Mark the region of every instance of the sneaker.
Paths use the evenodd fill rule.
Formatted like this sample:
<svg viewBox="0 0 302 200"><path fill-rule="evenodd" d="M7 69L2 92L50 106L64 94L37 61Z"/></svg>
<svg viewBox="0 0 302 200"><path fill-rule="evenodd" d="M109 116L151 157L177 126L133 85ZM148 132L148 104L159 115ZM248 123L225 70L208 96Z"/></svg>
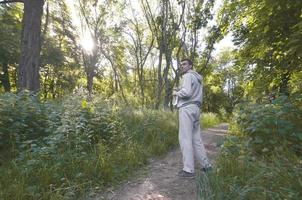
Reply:
<svg viewBox="0 0 302 200"><path fill-rule="evenodd" d="M207 173L213 170L212 166L207 166L209 167L202 167L201 170L202 172Z"/></svg>
<svg viewBox="0 0 302 200"><path fill-rule="evenodd" d="M178 171L178 175L179 177L188 178L194 178L195 176L195 174L193 173L187 172L183 170L182 169L179 173Z"/></svg>

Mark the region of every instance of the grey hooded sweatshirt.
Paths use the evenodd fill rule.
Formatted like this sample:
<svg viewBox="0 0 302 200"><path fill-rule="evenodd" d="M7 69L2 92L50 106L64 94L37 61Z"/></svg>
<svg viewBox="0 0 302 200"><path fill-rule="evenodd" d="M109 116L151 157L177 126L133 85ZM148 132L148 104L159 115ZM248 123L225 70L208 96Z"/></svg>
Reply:
<svg viewBox="0 0 302 200"><path fill-rule="evenodd" d="M202 76L200 75L196 72L192 70L188 70L183 76L181 81L181 85L180 90L176 92L176 96L178 97L177 108L183 107L190 104L196 104L200 106L202 101Z"/></svg>

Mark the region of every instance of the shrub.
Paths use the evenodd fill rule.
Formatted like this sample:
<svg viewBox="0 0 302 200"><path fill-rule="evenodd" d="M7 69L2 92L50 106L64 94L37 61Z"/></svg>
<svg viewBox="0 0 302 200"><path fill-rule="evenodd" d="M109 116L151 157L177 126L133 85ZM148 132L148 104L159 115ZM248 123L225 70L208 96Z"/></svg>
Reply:
<svg viewBox="0 0 302 200"><path fill-rule="evenodd" d="M17 149L13 157L8 157L5 151L0 150L6 162L0 162L0 171L5 173L0 173L0 199L85 199L90 191L97 187L103 187L114 184L127 177L137 168L147 163L148 157L161 155L178 144L178 130L176 113L151 110L147 109L139 110L109 102L100 98L95 98L90 102L85 101L86 96L81 93L68 96L59 102L41 101L29 93L22 93L17 95L9 94L0 97L0 114L4 117L0 119L1 126L1 138L10 144L10 148ZM215 116L211 114L203 118L207 125L213 123ZM16 122L20 122L20 126L15 126Z"/></svg>
<svg viewBox="0 0 302 200"><path fill-rule="evenodd" d="M7 155L3 154L6 158L6 162L1 163L0 170L5 172L0 174L0 199L70 199L83 198L89 193L89 189L115 183L130 175L138 167L146 163L149 156L160 155L177 145L177 121L174 113L148 110L139 111L129 108L113 107L101 99L95 99L89 103L84 100L85 96L79 94L70 96L59 103L49 102L42 102L28 94L21 94L2 97L0 111L6 115L1 121L5 126L0 129L24 135L20 141L4 132L0 136L15 145L16 149L20 149L13 158L7 158ZM15 120L22 119L23 127L15 127L11 124L4 124L11 118ZM37 126L33 126L30 130L24 129L35 119ZM6 111L5 105L12 102L13 106L7 107L11 112Z"/></svg>
<svg viewBox="0 0 302 200"><path fill-rule="evenodd" d="M302 106L301 95L294 95L289 98L282 96L278 98L271 104L250 104L240 105L234 116L235 118L229 129L229 134L225 140L219 157L216 163L216 169L211 173L201 175L199 181L199 199L300 199L302 195L302 190L301 143L301 127L300 123L302 115Z"/></svg>
<svg viewBox="0 0 302 200"><path fill-rule="evenodd" d="M210 113L201 113L201 118L200 116L201 123L201 127L204 129L214 126L220 123L220 120L218 116L216 115L218 114Z"/></svg>
<svg viewBox="0 0 302 200"><path fill-rule="evenodd" d="M293 150L298 154L302 154L302 128L301 124L302 116L302 99L301 95L290 97L282 96L277 99L271 104L262 104L240 105L236 114L235 115L235 126L237 126L240 133L247 137L249 147L254 151L258 153L265 152L269 152L276 148L289 148Z"/></svg>
<svg viewBox="0 0 302 200"><path fill-rule="evenodd" d="M25 91L18 94L19 95L8 93L0 96L0 151L5 151L8 153L13 153L13 156L17 156L18 152L23 150L27 148L37 140L40 138L47 136L55 130L60 123L60 115L58 111L59 108L54 104L48 103L40 103L38 97L29 92Z"/></svg>
<svg viewBox="0 0 302 200"><path fill-rule="evenodd" d="M199 179L199 190L198 199L204 199L208 200L213 199L225 199L227 200L238 199L299 199L302 195L302 186L301 181L302 177L301 160L298 156L293 155L290 151L285 151L282 153L274 153L269 156L271 157L256 157L251 155L238 153L230 154L221 154L216 164L217 164L215 171L206 175L202 173Z"/></svg>

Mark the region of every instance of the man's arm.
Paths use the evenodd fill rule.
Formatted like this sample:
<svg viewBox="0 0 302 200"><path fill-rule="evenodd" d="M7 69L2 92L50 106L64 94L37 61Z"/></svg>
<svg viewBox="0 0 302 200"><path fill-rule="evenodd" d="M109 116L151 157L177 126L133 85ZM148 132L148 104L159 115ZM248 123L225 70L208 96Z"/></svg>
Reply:
<svg viewBox="0 0 302 200"><path fill-rule="evenodd" d="M179 91L175 92L175 96L176 95L181 98L187 98L191 97L192 93L193 93L192 90L192 79L191 74L188 73L184 75L183 80L181 87L181 89Z"/></svg>

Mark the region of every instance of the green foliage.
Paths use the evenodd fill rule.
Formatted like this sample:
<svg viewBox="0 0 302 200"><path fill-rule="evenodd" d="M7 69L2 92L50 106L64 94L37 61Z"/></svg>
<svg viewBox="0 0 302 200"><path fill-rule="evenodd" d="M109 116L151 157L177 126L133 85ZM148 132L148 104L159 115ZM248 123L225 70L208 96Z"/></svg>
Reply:
<svg viewBox="0 0 302 200"><path fill-rule="evenodd" d="M1 96L1 104L0 108L1 118L1 140L11 145L2 144L0 170L4 172L0 176L0 199L70 199L83 198L96 187L101 187L118 182L131 174L133 170L146 163L149 156L160 155L177 145L177 122L175 113L147 110L138 111L128 107L117 107L104 100L95 98L92 102L87 102L83 94L76 94L64 99L61 103L47 102L41 102L32 94L24 92L17 95L9 94ZM6 149L10 148L14 152L13 156L8 156Z"/></svg>
<svg viewBox="0 0 302 200"><path fill-rule="evenodd" d="M212 61L207 68L203 68L203 72L205 76L203 82L203 88L204 92L203 99L203 109L207 112L213 112L219 114L221 119L227 121L232 114L233 110L236 105L242 101L245 90L243 86L244 80L243 82L242 72L239 66L235 62L236 52L228 49L224 49L219 55L216 59Z"/></svg>
<svg viewBox="0 0 302 200"><path fill-rule="evenodd" d="M7 93L0 96L0 149L11 149L11 153L15 154L20 150L24 150L41 137L45 137L54 131L60 122L58 120L58 113L56 113L56 108L52 105L48 103L42 104L39 101L37 96L26 91L24 91L18 95Z"/></svg>
<svg viewBox="0 0 302 200"><path fill-rule="evenodd" d="M275 90L284 93L290 93L288 82L295 73L301 71L301 57L299 51L301 47L301 28L301 11L302 5L300 0L278 0L274 1L268 0L256 0L252 1L246 0L240 1L225 1L222 11L228 17L230 30L234 33L234 38L235 44L240 45L236 62L241 68L246 78L246 82L252 85L252 89L245 92L251 97L258 98L260 93Z"/></svg>
<svg viewBox="0 0 302 200"><path fill-rule="evenodd" d="M223 92L223 78L220 74L214 73L212 73L212 74L206 77L204 81L203 91L204 95L203 102L203 109L207 112L209 112L218 113L220 109L228 107L228 99L227 95Z"/></svg>
<svg viewBox="0 0 302 200"><path fill-rule="evenodd" d="M174 137L178 135L177 127L177 123L175 114L171 113L152 110L144 110L136 111L132 109L124 109L120 114L125 120L126 127L127 133L131 133L136 141L138 141L142 144L146 144L149 149L147 150L152 154L159 155L171 148L177 143L177 137ZM167 131L169 130L175 130L173 131ZM148 113L148 115L145 114Z"/></svg>
<svg viewBox="0 0 302 200"><path fill-rule="evenodd" d="M202 113L201 116L201 125L202 129L206 129L207 128L212 127L220 123L220 120L217 114L211 113Z"/></svg>
<svg viewBox="0 0 302 200"><path fill-rule="evenodd" d="M276 149L282 149L283 147L287 147L302 155L302 128L301 124L302 116L302 99L300 93L289 98L285 96L278 97L272 104L254 105L243 105L239 106L238 111L235 115L235 122L239 127L239 131L246 135L248 138L248 146L254 151L260 153L269 151Z"/></svg>
<svg viewBox="0 0 302 200"><path fill-rule="evenodd" d="M206 175L202 174L199 180L199 199L298 199L301 197L302 185L301 155L302 151L301 129L302 109L301 94L293 94L291 97L281 96L277 98L270 104L243 104L238 107L234 117L234 121L230 128L229 134L225 140L221 153L216 163L216 168L213 172Z"/></svg>
<svg viewBox="0 0 302 200"><path fill-rule="evenodd" d="M199 190L198 199L208 200L213 199L213 200L224 199L228 200L239 199L245 199L249 200L256 199L298 199L301 197L302 185L301 181L302 177L301 162L301 158L298 157L289 152L284 151L283 153L275 153L269 158L266 157L262 158L257 158L247 155L243 156L237 153L229 154L228 155L222 154L217 161L217 167L214 172L207 174L201 174L199 181Z"/></svg>
<svg viewBox="0 0 302 200"><path fill-rule="evenodd" d="M0 55L0 92L2 92L2 85L5 92L11 91L11 89L15 89L16 80L14 78L16 72L15 68L18 61L20 57L20 51L19 46L21 37L20 36L21 31L22 11L22 7L17 4L5 5L1 4L0 7Z"/></svg>

